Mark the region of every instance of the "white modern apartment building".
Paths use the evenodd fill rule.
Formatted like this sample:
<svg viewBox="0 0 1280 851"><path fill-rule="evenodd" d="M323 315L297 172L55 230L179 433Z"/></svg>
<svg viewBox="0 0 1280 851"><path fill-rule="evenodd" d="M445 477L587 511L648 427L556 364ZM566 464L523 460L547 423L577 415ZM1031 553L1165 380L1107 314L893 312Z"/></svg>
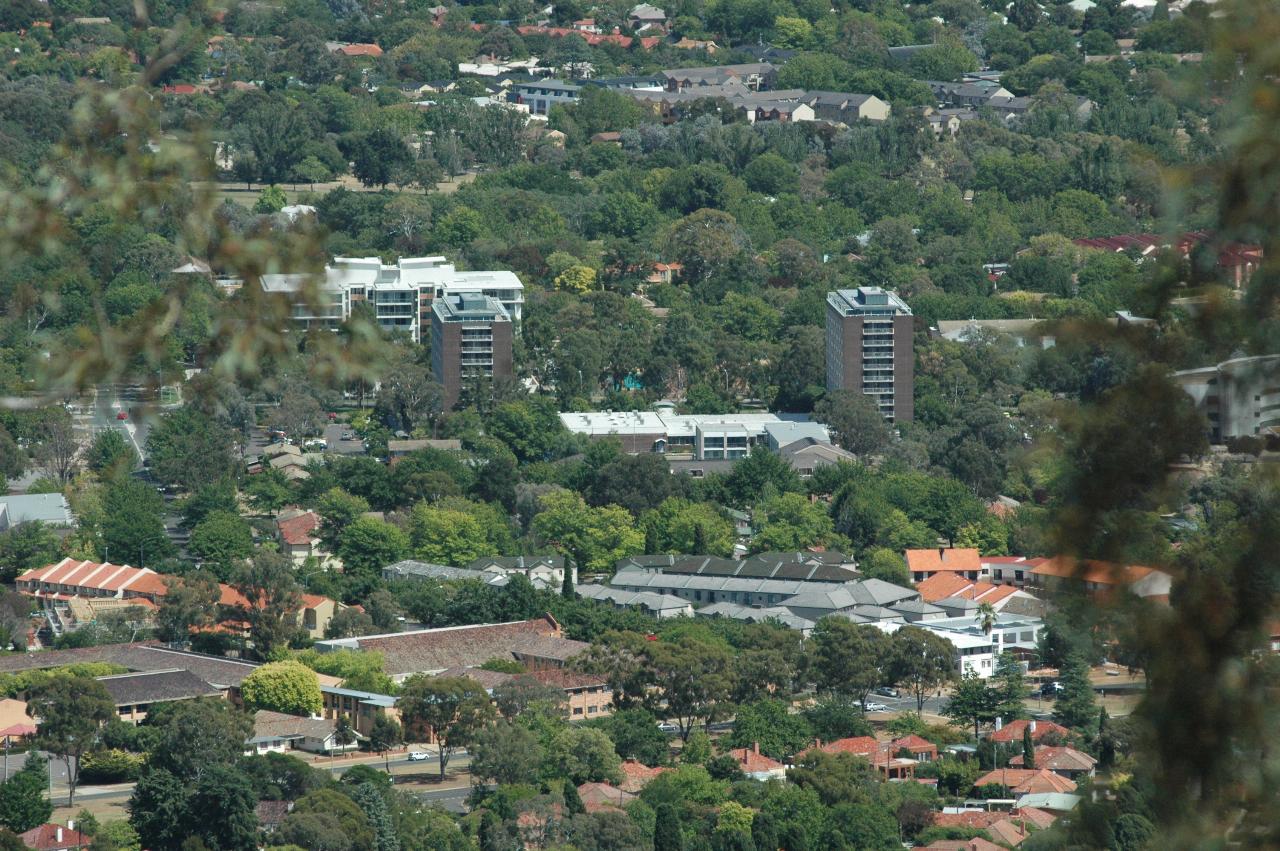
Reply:
<svg viewBox="0 0 1280 851"><path fill-rule="evenodd" d="M405 334L418 343L430 332L433 301L444 296L480 293L499 301L517 327L522 316L523 284L511 271L459 271L442 256L417 258L401 258L396 264L384 264L379 257L351 258L336 257L315 283L317 290L312 304L295 303L293 319L301 327L335 329L362 305L368 305L383 330ZM295 296L305 290L309 275L292 273L263 275L261 284L264 291Z"/></svg>
<svg viewBox="0 0 1280 851"><path fill-rule="evenodd" d="M691 458L699 460L734 460L745 458L757 443L776 450L807 438L829 444L830 438L826 426L813 422L805 414L745 413L718 415L681 415L664 408L656 411L596 412L560 413L560 418L566 429L595 439L613 437L622 441L623 451L634 454L653 452L676 458Z"/></svg>

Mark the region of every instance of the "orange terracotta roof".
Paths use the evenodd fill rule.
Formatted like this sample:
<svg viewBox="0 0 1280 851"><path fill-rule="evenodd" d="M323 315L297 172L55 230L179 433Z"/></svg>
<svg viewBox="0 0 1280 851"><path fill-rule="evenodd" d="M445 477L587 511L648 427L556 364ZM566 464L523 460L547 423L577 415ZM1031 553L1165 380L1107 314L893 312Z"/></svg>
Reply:
<svg viewBox="0 0 1280 851"><path fill-rule="evenodd" d="M990 739L995 742L1022 742L1023 730L1033 722L1026 720L1015 720L1003 725L1001 729L992 733ZM1070 735L1070 730L1052 721L1036 721L1032 736L1033 741L1038 741L1051 733L1065 738Z"/></svg>
<svg viewBox="0 0 1280 851"><path fill-rule="evenodd" d="M934 812L933 817L933 825L941 827L965 827L975 829L985 829L991 824L1005 817L1005 813L1000 811L973 810L955 813Z"/></svg>
<svg viewBox="0 0 1280 851"><path fill-rule="evenodd" d="M377 44L365 43L358 43L340 46L339 51L345 55L351 57L366 56L379 57L383 55L383 50Z"/></svg>
<svg viewBox="0 0 1280 851"><path fill-rule="evenodd" d="M841 739L816 746L816 749L828 754L847 753L863 756L868 756L877 752L881 748L881 743L873 737L867 736L861 736Z"/></svg>
<svg viewBox="0 0 1280 851"><path fill-rule="evenodd" d="M1055 771L1090 771L1096 766L1097 760L1088 754L1067 746L1046 746L1035 747L1035 766L1039 769L1047 769ZM1021 767L1024 761L1024 756L1020 754L1010 760L1010 765Z"/></svg>
<svg viewBox="0 0 1280 851"><path fill-rule="evenodd" d="M970 571L981 571L981 564L979 552L976 548L937 548L933 549L910 549L905 552L909 572Z"/></svg>
<svg viewBox="0 0 1280 851"><path fill-rule="evenodd" d="M728 755L732 756L744 773L757 773L773 771L785 768L783 764L767 756L760 754L757 745L751 748L739 748L728 751Z"/></svg>
<svg viewBox="0 0 1280 851"><path fill-rule="evenodd" d="M916 588L924 602L932 603L955 596L973 585L970 581L959 575L947 572L937 572L916 584Z"/></svg>
<svg viewBox="0 0 1280 851"><path fill-rule="evenodd" d="M648 767L633 759L628 759L623 762L620 768L623 778L620 788L624 791L637 793L652 780L661 774L673 770L668 767Z"/></svg>
<svg viewBox="0 0 1280 851"><path fill-rule="evenodd" d="M1030 807L1022 807L1013 809L1010 815L1026 821L1040 829L1044 829L1050 826L1056 821L1058 817L1052 813L1038 808Z"/></svg>
<svg viewBox="0 0 1280 851"><path fill-rule="evenodd" d="M987 829L994 839L1010 847L1016 847L1031 834L1026 826L1007 817L999 820L990 825Z"/></svg>
<svg viewBox="0 0 1280 851"><path fill-rule="evenodd" d="M974 783L975 787L997 784L1002 785L1019 794L1052 793L1068 793L1076 790L1078 784L1047 769L1025 769L1005 768L992 771L978 778Z"/></svg>
<svg viewBox="0 0 1280 851"><path fill-rule="evenodd" d="M1155 572L1153 568L1142 566L1127 566L1096 560L1078 560L1063 556L1059 556L1045 561L1032 569L1034 575L1076 579L1085 582L1104 585L1128 585Z"/></svg>
<svg viewBox="0 0 1280 851"><path fill-rule="evenodd" d="M20 838L25 846L36 851L60 851L67 849L87 848L92 841L91 837L64 826L46 823L23 833Z"/></svg>

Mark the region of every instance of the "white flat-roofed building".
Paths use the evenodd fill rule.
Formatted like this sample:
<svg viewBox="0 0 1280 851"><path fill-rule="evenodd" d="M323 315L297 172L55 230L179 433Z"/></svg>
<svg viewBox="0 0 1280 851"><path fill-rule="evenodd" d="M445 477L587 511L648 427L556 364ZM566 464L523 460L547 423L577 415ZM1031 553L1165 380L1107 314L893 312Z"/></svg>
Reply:
<svg viewBox="0 0 1280 851"><path fill-rule="evenodd" d="M442 255L401 259L396 264L384 264L379 257L348 258L338 256L316 277L314 304L294 303L293 320L302 327L337 329L361 304L369 307L380 327L387 331L406 334L416 342L421 342L430 329L433 301L447 295L482 294L500 301L513 322L518 324L522 314L523 286L518 277L510 271L483 271L461 272ZM272 274L262 276L261 285L265 292L295 296L306 291L308 274Z"/></svg>
<svg viewBox="0 0 1280 851"><path fill-rule="evenodd" d="M746 413L722 415L681 415L665 411L651 411L560 413L560 419L567 430L594 438L616 437L622 441L624 451L633 454L652 452L679 458L734 460L746 457L755 445L786 445L794 441L778 442L793 432L798 440L806 435L827 443L830 439L826 426L811 421L807 415L782 413Z"/></svg>
<svg viewBox="0 0 1280 851"><path fill-rule="evenodd" d="M451 275L446 281L436 284L435 297L439 298L448 295L477 292L499 301L506 310L512 321L518 325L522 319L523 297L523 284L512 271L456 271L450 266Z"/></svg>

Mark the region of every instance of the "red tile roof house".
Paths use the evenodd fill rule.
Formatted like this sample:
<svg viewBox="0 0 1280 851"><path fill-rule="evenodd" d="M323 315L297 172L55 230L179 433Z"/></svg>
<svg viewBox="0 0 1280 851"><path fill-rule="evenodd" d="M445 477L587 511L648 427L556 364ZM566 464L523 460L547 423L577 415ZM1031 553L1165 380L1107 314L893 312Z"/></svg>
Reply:
<svg viewBox="0 0 1280 851"><path fill-rule="evenodd" d="M1047 769L1055 773L1073 780L1078 780L1083 777L1093 777L1098 760L1087 754L1068 746L1046 746L1034 748L1034 764L1037 769ZM1023 767L1024 756L1020 754L1010 760L1010 767Z"/></svg>
<svg viewBox="0 0 1280 851"><path fill-rule="evenodd" d="M886 742L867 736L845 738L824 744L819 740L811 750L818 750L829 754L848 753L867 759L876 770L884 774L887 780L908 780L914 778L914 768L920 762L935 761L938 757L937 745L913 734ZM899 755L905 750L912 755L906 759Z"/></svg>
<svg viewBox="0 0 1280 851"><path fill-rule="evenodd" d="M998 784L1006 787L1015 795L1043 793L1070 793L1076 790L1078 784L1047 769L1025 769L1005 768L994 770L978 778L974 784L976 788Z"/></svg>
<svg viewBox="0 0 1280 851"><path fill-rule="evenodd" d="M277 535L282 554L288 557L296 564L300 564L310 557L323 558L329 556L321 548L318 532L322 519L313 511L305 511L295 507L282 510L276 518Z"/></svg>
<svg viewBox="0 0 1280 851"><path fill-rule="evenodd" d="M673 770L669 767L648 767L633 759L626 759L620 767L623 777L620 787L623 791L638 794L648 783L661 774Z"/></svg>
<svg viewBox="0 0 1280 851"><path fill-rule="evenodd" d="M1034 720L1016 720L1007 723L990 735L990 741L1001 743L1020 743L1023 739L1023 730L1029 727L1031 731L1031 737L1034 743L1040 743L1046 736L1066 741L1072 735L1068 729L1051 721L1040 721Z"/></svg>
<svg viewBox="0 0 1280 851"><path fill-rule="evenodd" d="M74 830L71 826L65 827L56 824L46 823L21 834L20 838L25 846L36 851L63 851L63 849L77 849L88 848L93 838Z"/></svg>
<svg viewBox="0 0 1280 851"><path fill-rule="evenodd" d="M978 549L972 548L957 548L949 549L941 547L934 549L909 549L904 552L912 582L921 582L940 572L955 573L974 581L979 580L983 570Z"/></svg>
<svg viewBox="0 0 1280 851"><path fill-rule="evenodd" d="M773 779L785 780L786 774L786 765L759 753L759 745L757 741L751 748L739 748L728 751L728 755L733 757L744 774L749 778L762 781Z"/></svg>

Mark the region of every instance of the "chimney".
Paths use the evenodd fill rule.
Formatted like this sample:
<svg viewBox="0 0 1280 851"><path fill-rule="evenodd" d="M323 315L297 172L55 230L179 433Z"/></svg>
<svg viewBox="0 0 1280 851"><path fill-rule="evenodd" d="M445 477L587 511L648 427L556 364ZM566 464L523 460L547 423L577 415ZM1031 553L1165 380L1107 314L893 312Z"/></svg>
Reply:
<svg viewBox="0 0 1280 851"><path fill-rule="evenodd" d="M1031 719L1029 722L1029 730L1033 735L1036 731L1036 723L1037 723L1035 719Z"/></svg>
<svg viewBox="0 0 1280 851"><path fill-rule="evenodd" d="M995 729L997 732L1001 730L1003 725L1002 724L1002 717L997 716L995 720Z"/></svg>
<svg viewBox="0 0 1280 851"><path fill-rule="evenodd" d="M56 829L55 841L60 845L63 841L63 829L60 825Z"/></svg>
<svg viewBox="0 0 1280 851"><path fill-rule="evenodd" d="M940 561L945 561L945 548L940 546L939 545L938 552Z"/></svg>
<svg viewBox="0 0 1280 851"><path fill-rule="evenodd" d="M752 750L754 754L759 755L760 751L758 741L754 741Z"/></svg>

